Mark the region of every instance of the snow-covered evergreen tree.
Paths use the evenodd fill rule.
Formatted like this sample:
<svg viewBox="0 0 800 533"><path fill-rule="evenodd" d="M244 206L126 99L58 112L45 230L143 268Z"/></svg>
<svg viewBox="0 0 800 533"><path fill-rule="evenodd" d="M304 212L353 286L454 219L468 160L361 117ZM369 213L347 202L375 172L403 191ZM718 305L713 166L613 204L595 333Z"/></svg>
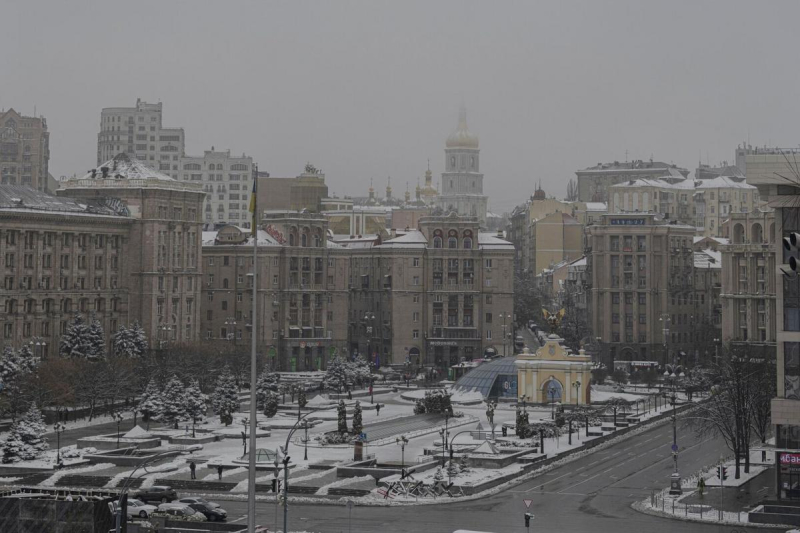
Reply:
<svg viewBox="0 0 800 533"><path fill-rule="evenodd" d="M78 314L68 326L64 335L61 336L60 345L60 355L64 357L82 358L92 360L98 359L98 353L104 356L105 352L102 330L98 323L95 325L96 320L92 320L92 324L88 324L82 315Z"/></svg>
<svg viewBox="0 0 800 533"><path fill-rule="evenodd" d="M40 456L48 447L48 443L43 437L46 430L41 413L36 405L32 405L22 418L13 424L10 429L9 434L2 446L3 463L12 463L24 460L33 460Z"/></svg>
<svg viewBox="0 0 800 533"><path fill-rule="evenodd" d="M278 410L279 402L279 397L277 393L270 391L268 391L265 399L263 411L265 415L269 418L273 417L277 414Z"/></svg>
<svg viewBox="0 0 800 533"><path fill-rule="evenodd" d="M17 352L17 358L20 369L23 374L35 371L41 362L39 358L35 357L34 353L28 345L23 345Z"/></svg>
<svg viewBox="0 0 800 533"><path fill-rule="evenodd" d="M337 392L341 392L342 389L348 381L348 375L353 373L348 369L349 365L342 358L337 356L333 360L329 361L324 381L326 387L337 390Z"/></svg>
<svg viewBox="0 0 800 533"><path fill-rule="evenodd" d="M370 365L363 356L359 355L352 363L347 363L348 376L351 381L362 384L370 381L371 375Z"/></svg>
<svg viewBox="0 0 800 533"><path fill-rule="evenodd" d="M90 353L88 357L91 360L103 360L106 356L105 336L103 328L100 322L93 313L89 325L89 340L91 347Z"/></svg>
<svg viewBox="0 0 800 533"><path fill-rule="evenodd" d="M217 380L216 386L212 398L212 407L215 413L220 416L220 421L227 426L231 424L233 420L233 414L239 410L241 405L238 396L238 392L234 378L227 366L225 366Z"/></svg>
<svg viewBox="0 0 800 533"><path fill-rule="evenodd" d="M173 376L165 387L162 395L163 401L162 406L161 417L164 422L174 425L175 430L178 428L178 421L187 417L186 408L186 393L184 385L177 376Z"/></svg>
<svg viewBox="0 0 800 533"><path fill-rule="evenodd" d="M135 322L128 327L121 325L116 333L112 337L112 348L115 355L133 358L138 358L143 356L146 352L148 348L148 344L144 329L140 326L138 322Z"/></svg>
<svg viewBox="0 0 800 533"><path fill-rule="evenodd" d="M441 467L437 467L437 469L432 480L436 483L441 482L444 480L444 476Z"/></svg>
<svg viewBox="0 0 800 533"><path fill-rule="evenodd" d="M363 427L362 413L362 409L359 401L356 401L353 412L352 425L352 432L354 435L358 435L362 433Z"/></svg>
<svg viewBox="0 0 800 533"><path fill-rule="evenodd" d="M305 390L302 386L298 390L298 405L300 408L304 408L307 404L307 399Z"/></svg>
<svg viewBox="0 0 800 533"><path fill-rule="evenodd" d="M338 433L343 434L348 433L347 420L346 421L347 412L345 404L343 400L340 400L337 408L338 422Z"/></svg>
<svg viewBox="0 0 800 533"><path fill-rule="evenodd" d="M192 380L189 385L185 390L186 405L185 407L187 415L192 422L192 436L195 437L195 428L196 424L203 416L207 410L208 396L203 393L197 380Z"/></svg>
<svg viewBox="0 0 800 533"><path fill-rule="evenodd" d="M154 380L151 379L140 399L138 407L138 411L142 416L143 421L147 424L147 429L149 429L149 424L151 420L156 420L160 418L163 403L161 394Z"/></svg>
<svg viewBox="0 0 800 533"><path fill-rule="evenodd" d="M278 389L279 378L277 373L271 372L268 368L264 368L258 378L256 386L257 408L262 411L265 407L265 401L268 397L270 392Z"/></svg>
<svg viewBox="0 0 800 533"><path fill-rule="evenodd" d="M17 353L12 347L7 345L0 356L0 379L5 386L16 380L18 376L22 373Z"/></svg>
<svg viewBox="0 0 800 533"><path fill-rule="evenodd" d="M463 473L469 472L469 467L466 456L465 454L464 456L462 456L460 461L459 468L460 472Z"/></svg>

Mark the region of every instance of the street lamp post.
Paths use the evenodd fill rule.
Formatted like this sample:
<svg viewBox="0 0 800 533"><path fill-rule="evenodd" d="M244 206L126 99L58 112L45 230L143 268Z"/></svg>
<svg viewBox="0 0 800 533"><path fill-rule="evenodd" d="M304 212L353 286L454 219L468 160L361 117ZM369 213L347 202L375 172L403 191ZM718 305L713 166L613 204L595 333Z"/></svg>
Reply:
<svg viewBox="0 0 800 533"><path fill-rule="evenodd" d="M47 342L40 337L36 337L29 342L34 358L38 357L40 361L45 359L45 357Z"/></svg>
<svg viewBox="0 0 800 533"><path fill-rule="evenodd" d="M446 444L447 446L446 439L446 433L444 429L439 429L439 433L442 439L442 449L443 447L441 466L444 467L445 463L445 458Z"/></svg>
<svg viewBox="0 0 800 533"><path fill-rule="evenodd" d="M304 434L304 460L307 461L308 459L308 452L307 454L308 446L308 420L303 420L304 424L303 424L305 436Z"/></svg>
<svg viewBox="0 0 800 533"><path fill-rule="evenodd" d="M554 420L555 397L557 391L555 386L551 385L548 390L548 393L550 397L551 401L551 420Z"/></svg>
<svg viewBox="0 0 800 533"><path fill-rule="evenodd" d="M719 348L721 343L721 339L717 338L714 338L713 340L715 348L715 364L718 368L719 364Z"/></svg>
<svg viewBox="0 0 800 533"><path fill-rule="evenodd" d="M403 435L400 435L402 436L396 438L396 444L399 444L401 447L401 470L404 471L404 452L406 444L410 441Z"/></svg>
<svg viewBox="0 0 800 533"><path fill-rule="evenodd" d="M54 430L57 436L57 455L56 464L58 468L61 462L60 455L60 437L61 433L65 430L65 425L58 421L54 426Z"/></svg>
<svg viewBox="0 0 800 533"><path fill-rule="evenodd" d="M116 446L117 450L119 448L120 440L120 426L123 419L123 417L121 413L116 413L113 415L116 422L117 428L117 439Z"/></svg>
<svg viewBox="0 0 800 533"><path fill-rule="evenodd" d="M576 394L575 401L576 407L579 403L580 391L581 383L578 379L571 385L576 389Z"/></svg>
<svg viewBox="0 0 800 533"><path fill-rule="evenodd" d="M680 475L678 469L678 455L677 432L677 415L676 411L677 397L677 381L685 376L680 365L671 364L667 364L664 376L669 381L672 392L671 394L672 414L673 438L672 451L674 463L674 470L671 476L670 494L682 494L681 481Z"/></svg>

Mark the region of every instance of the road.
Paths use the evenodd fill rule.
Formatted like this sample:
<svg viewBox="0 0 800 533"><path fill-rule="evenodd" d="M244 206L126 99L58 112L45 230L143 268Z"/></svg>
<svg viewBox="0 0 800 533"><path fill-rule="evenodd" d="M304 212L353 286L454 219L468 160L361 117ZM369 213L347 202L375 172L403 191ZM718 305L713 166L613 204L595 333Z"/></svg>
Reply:
<svg viewBox="0 0 800 533"><path fill-rule="evenodd" d="M659 490L668 484L673 465L670 449L672 442L672 426L662 425L625 440L613 446L578 459L501 493L468 502L409 507L355 507L352 511L352 530L348 523L348 511L344 505L333 506L290 504L289 530L325 533L348 532L365 533L369 532L450 533L459 528L501 533L524 532L524 499L534 500L530 510L535 516L531 531L650 533L704 532L713 533L728 532L735 528L740 532L757 530L691 523L641 514L630 508L632 502L649 496L652 490ZM691 473L712 462L725 450L721 440L699 440L681 429L679 465L682 472ZM246 502L224 502L230 517L238 523L245 523ZM264 503L257 511L258 523L272 527L274 523L274 504Z"/></svg>

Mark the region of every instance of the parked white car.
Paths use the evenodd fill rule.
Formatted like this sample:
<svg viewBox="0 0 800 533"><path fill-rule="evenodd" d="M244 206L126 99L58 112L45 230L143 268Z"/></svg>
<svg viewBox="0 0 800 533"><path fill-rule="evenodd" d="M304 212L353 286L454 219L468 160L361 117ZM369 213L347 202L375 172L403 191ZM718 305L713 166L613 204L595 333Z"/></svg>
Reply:
<svg viewBox="0 0 800 533"><path fill-rule="evenodd" d="M193 509L187 504L175 503L165 503L158 506L158 512L162 512L174 517L196 521L207 521L205 515Z"/></svg>
<svg viewBox="0 0 800 533"><path fill-rule="evenodd" d="M143 503L139 500L135 499L129 499L127 503L127 514L128 518L132 518L137 517L147 519L150 515L150 514L158 509L156 506Z"/></svg>

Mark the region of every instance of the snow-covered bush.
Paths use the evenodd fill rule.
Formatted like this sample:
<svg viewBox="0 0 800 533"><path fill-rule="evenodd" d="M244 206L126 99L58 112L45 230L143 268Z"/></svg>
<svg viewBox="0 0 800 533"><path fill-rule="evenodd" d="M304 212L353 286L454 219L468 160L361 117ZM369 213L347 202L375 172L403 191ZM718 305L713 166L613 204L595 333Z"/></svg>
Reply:
<svg viewBox="0 0 800 533"><path fill-rule="evenodd" d="M137 409L142 416L143 421L147 424L147 429L149 429L149 424L151 420L158 420L161 413L163 401L162 396L154 380L151 379L142 395Z"/></svg>
<svg viewBox="0 0 800 533"><path fill-rule="evenodd" d="M173 376L165 387L162 396L162 404L161 417L163 421L169 424L173 424L176 430L178 427L178 421L187 418L186 405L186 392L183 384L177 376Z"/></svg>
<svg viewBox="0 0 800 533"><path fill-rule="evenodd" d="M105 358L105 346L103 330L99 322L96 318L92 317L91 323L87 323L83 316L78 314L68 326L65 333L61 337L59 351L61 356L66 357L81 358L94 361Z"/></svg>
<svg viewBox="0 0 800 533"><path fill-rule="evenodd" d="M117 332L112 335L112 347L113 353L117 356L122 356L132 358L140 358L147 352L148 346L147 337L144 330L138 322L135 322L128 327L120 325Z"/></svg>
<svg viewBox="0 0 800 533"><path fill-rule="evenodd" d="M352 432L354 435L358 435L362 433L363 427L362 413L362 409L359 401L356 401L353 412L352 425Z"/></svg>
<svg viewBox="0 0 800 533"><path fill-rule="evenodd" d="M264 414L269 418L273 417L277 414L278 410L279 402L279 398L277 393L270 391L268 391L264 403L263 409Z"/></svg>
<svg viewBox="0 0 800 533"><path fill-rule="evenodd" d="M338 428L338 432L342 434L348 433L347 421L346 419L347 413L345 404L343 400L340 400L337 408Z"/></svg>
<svg viewBox="0 0 800 533"><path fill-rule="evenodd" d="M432 391L426 391L424 397L415 401L414 414L436 413L454 415L451 400L451 394L443 389L437 389Z"/></svg>
<svg viewBox="0 0 800 533"><path fill-rule="evenodd" d="M226 365L222 371L217 380L215 389L212 395L211 402L213 411L220 416L220 422L228 426L233 422L233 413L237 412L241 406L238 395L235 379Z"/></svg>
<svg viewBox="0 0 800 533"><path fill-rule="evenodd" d="M352 440L352 436L347 433L332 432L323 435L316 438L321 445L349 444Z"/></svg>

